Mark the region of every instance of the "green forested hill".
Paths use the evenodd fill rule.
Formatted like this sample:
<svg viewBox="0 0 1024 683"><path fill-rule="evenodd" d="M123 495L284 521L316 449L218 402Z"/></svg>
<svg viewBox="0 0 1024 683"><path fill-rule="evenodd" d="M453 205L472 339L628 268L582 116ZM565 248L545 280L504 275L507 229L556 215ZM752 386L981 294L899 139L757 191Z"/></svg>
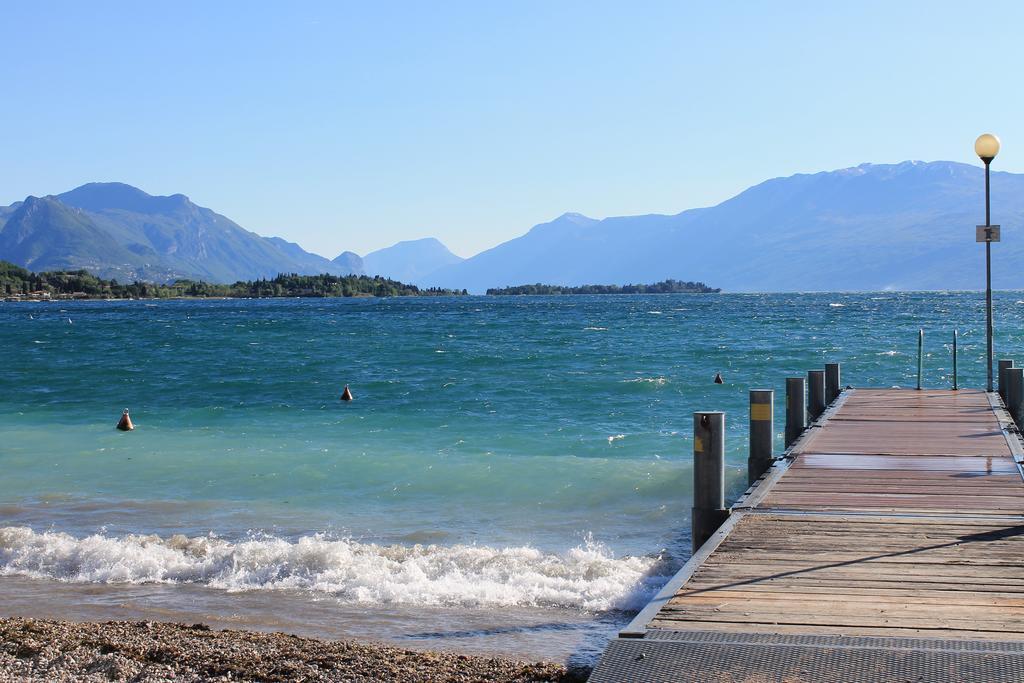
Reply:
<svg viewBox="0 0 1024 683"><path fill-rule="evenodd" d="M0 294L6 297L16 297L44 291L51 296L68 296L77 295L84 298L161 298L184 297L297 297L408 296L437 296L466 295L465 290L458 291L438 288L423 289L383 277L287 274L268 279L241 281L229 285L183 280L164 285L141 282L125 284L99 278L85 270L34 273L24 268L5 261L0 261Z"/></svg>

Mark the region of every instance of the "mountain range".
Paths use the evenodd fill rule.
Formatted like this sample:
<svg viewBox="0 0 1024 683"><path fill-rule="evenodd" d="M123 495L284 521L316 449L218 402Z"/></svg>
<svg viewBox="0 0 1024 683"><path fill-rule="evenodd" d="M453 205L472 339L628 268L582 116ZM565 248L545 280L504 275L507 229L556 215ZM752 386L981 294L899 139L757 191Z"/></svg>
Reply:
<svg viewBox="0 0 1024 683"><path fill-rule="evenodd" d="M0 258L37 271L84 268L106 278L165 282L181 278L201 279L212 282L229 282L270 277L283 272L349 274L330 260L304 251L297 245L278 238L260 237L212 210L195 205L185 195L153 196L123 183L91 183L55 196L31 197L0 210Z"/></svg>
<svg viewBox="0 0 1024 683"><path fill-rule="evenodd" d="M0 258L36 271L86 269L102 277L129 281L138 280L169 282L184 278L223 283L274 277L277 273L382 275L410 283L438 269L462 261L434 238L402 242L363 256L347 250L332 260L306 251L296 244L277 237L264 237L246 230L226 217L193 203L185 195L153 196L124 183L90 183L60 195L32 197L0 209Z"/></svg>
<svg viewBox="0 0 1024 683"><path fill-rule="evenodd" d="M731 291L797 291L919 289L978 289L983 283L984 249L974 242L974 226L984 222L984 181L981 167L951 162L911 162L862 165L853 168L767 180L713 207L692 209L673 215L652 214L595 219L571 212L465 260L433 238L404 242L361 256L347 251L331 261L280 238L259 236L181 195L155 196L121 183L92 183L60 195L28 198L0 210L0 258L36 270L85 268L105 277L167 281L183 277L219 282L271 277L280 272L383 275L414 284L483 291L489 288L535 283L562 285L648 283L668 279L697 280ZM1024 288L1024 272L1010 265L1024 256L1024 243L1017 230L1024 222L1024 174L992 172L993 222L1003 224L1002 242L994 246L993 278L998 288Z"/></svg>
<svg viewBox="0 0 1024 683"><path fill-rule="evenodd" d="M669 278L696 280L731 291L789 291L973 289L984 288L984 248L975 242L975 226L984 223L984 169L956 162L910 162L883 165L867 164L831 172L797 175L765 181L714 207L688 210L678 214L615 217L598 220L571 213L532 228L528 233L433 274L421 284L464 287L472 291L535 282L567 285L653 282ZM1018 229L1024 224L1024 174L991 173L993 223L1002 223L1002 242L993 246L993 278L998 288L1024 288L1024 271L1015 266L1024 255L1024 242Z"/></svg>

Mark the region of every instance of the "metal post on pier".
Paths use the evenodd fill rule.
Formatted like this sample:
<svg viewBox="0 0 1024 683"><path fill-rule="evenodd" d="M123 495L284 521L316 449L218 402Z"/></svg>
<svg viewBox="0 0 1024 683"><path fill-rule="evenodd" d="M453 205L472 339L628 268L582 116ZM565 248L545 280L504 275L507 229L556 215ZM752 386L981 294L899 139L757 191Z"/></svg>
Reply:
<svg viewBox="0 0 1024 683"><path fill-rule="evenodd" d="M839 363L825 363L825 397L827 405L831 405L838 397L841 391L841 376Z"/></svg>
<svg viewBox="0 0 1024 683"><path fill-rule="evenodd" d="M749 421L748 485L752 485L758 479L771 467L773 454L774 424L773 420L774 408L774 390L755 389L749 391L749 404L750 408Z"/></svg>
<svg viewBox="0 0 1024 683"><path fill-rule="evenodd" d="M1019 429L1024 421L1024 368L1006 368L1001 376L1005 381L1004 386L1006 396L1005 401L1007 409Z"/></svg>
<svg viewBox="0 0 1024 683"><path fill-rule="evenodd" d="M922 390L923 359L923 349L924 333L923 329L919 329L918 344L917 377L917 390Z"/></svg>
<svg viewBox="0 0 1024 683"><path fill-rule="evenodd" d="M693 440L693 504L691 521L692 527L692 548L695 553L714 533L728 517L729 511L725 506L725 474L724 461L725 445L724 440L725 412L696 412L692 415L694 419Z"/></svg>
<svg viewBox="0 0 1024 683"><path fill-rule="evenodd" d="M1000 142L997 136L986 133L978 137L975 143L975 151L984 164L985 174L985 226L976 226L976 241L986 243L985 257L986 271L986 342L987 392L993 392L993 324L991 270L991 243L1000 241L1000 225L991 225L990 200L990 165L1000 150Z"/></svg>
<svg viewBox="0 0 1024 683"><path fill-rule="evenodd" d="M1007 403L1006 386L1006 378L1004 374L1006 370L1014 367L1014 360L1010 359L1000 359L998 362L998 392L1005 404Z"/></svg>
<svg viewBox="0 0 1024 683"><path fill-rule="evenodd" d="M807 375L808 399L808 421L812 422L818 418L825 410L826 405L825 398L825 374L823 370L810 370Z"/></svg>
<svg viewBox="0 0 1024 683"><path fill-rule="evenodd" d="M785 447L789 448L800 436L806 427L805 379L801 377L786 378L786 412Z"/></svg>
<svg viewBox="0 0 1024 683"><path fill-rule="evenodd" d="M1024 369L1020 368L1009 367L1001 369L999 377L1002 383L1000 388L1005 394L1004 402L1007 410L1019 428L1024 420Z"/></svg>
<svg viewBox="0 0 1024 683"><path fill-rule="evenodd" d="M953 377L953 383L952 390L958 390L957 360L958 330L954 329L953 336L953 344L952 349L953 361L952 365Z"/></svg>

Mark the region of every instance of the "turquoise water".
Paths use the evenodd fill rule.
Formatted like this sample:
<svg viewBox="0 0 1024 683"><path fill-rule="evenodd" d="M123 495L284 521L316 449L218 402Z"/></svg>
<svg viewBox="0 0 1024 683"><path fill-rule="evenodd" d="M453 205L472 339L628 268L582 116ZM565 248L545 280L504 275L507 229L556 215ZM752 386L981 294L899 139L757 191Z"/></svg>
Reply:
<svg viewBox="0 0 1024 683"><path fill-rule="evenodd" d="M730 495L744 488L748 388L776 388L776 430L782 432L783 378L841 361L844 383L861 386L915 385L917 329L926 329L925 385L950 386L952 329L960 328L960 384L984 386L984 297L976 293L879 294L675 295L583 297L0 303L3 354L0 374L0 576L39 601L50 581L73 587L104 587L106 598L154 586L170 615L203 597L217 614L256 595L269 612L323 608L325 623L338 614L376 624L364 631L374 637L437 639L472 650L473 635L489 627L459 628L460 619L500 621L513 611L517 625L541 621L570 636L517 641L515 652L560 657L578 649L580 631L597 643L654 592L688 554L692 411L726 410ZM999 357L1021 350L1022 294L998 294L995 341ZM112 429L125 406L138 427L129 434ZM357 399L347 405L337 398L347 383ZM440 609L445 627L425 634L421 623L437 623ZM492 638L483 650L506 647ZM716 370L727 383L713 385Z"/></svg>

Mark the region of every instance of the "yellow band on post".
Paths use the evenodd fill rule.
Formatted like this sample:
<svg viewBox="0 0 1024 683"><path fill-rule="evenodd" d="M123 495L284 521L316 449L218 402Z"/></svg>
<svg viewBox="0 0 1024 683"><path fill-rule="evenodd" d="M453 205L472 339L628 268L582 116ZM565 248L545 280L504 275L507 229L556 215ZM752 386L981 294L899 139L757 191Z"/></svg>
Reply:
<svg viewBox="0 0 1024 683"><path fill-rule="evenodd" d="M704 451L704 447L703 440L699 437L694 437L694 452L703 453Z"/></svg>
<svg viewBox="0 0 1024 683"><path fill-rule="evenodd" d="M772 413L770 404L766 403L752 403L750 406L750 419L754 421L766 421L772 419Z"/></svg>

